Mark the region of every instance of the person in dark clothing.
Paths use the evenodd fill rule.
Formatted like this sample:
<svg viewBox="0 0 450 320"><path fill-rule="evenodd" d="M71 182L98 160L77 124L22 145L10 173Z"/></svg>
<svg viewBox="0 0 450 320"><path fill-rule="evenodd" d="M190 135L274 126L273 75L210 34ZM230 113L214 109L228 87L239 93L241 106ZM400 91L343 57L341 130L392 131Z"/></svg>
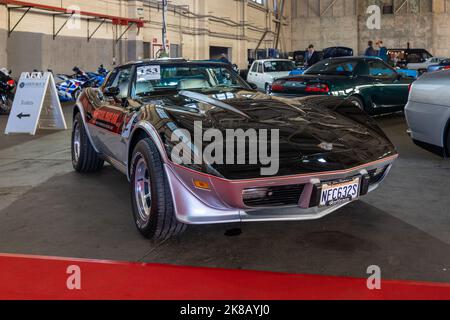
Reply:
<svg viewBox="0 0 450 320"><path fill-rule="evenodd" d="M369 56L371 57L378 56L377 52L374 48L373 45L373 41L369 41L368 43L368 47L365 51L365 56Z"/></svg>
<svg viewBox="0 0 450 320"><path fill-rule="evenodd" d="M226 54L222 54L219 60L224 63L232 65L231 64L231 63Z"/></svg>
<svg viewBox="0 0 450 320"><path fill-rule="evenodd" d="M382 59L384 62L388 62L388 51L386 47L384 45L382 40L378 40L376 44L379 49L378 52L378 57Z"/></svg>
<svg viewBox="0 0 450 320"><path fill-rule="evenodd" d="M305 66L310 67L320 61L320 59L319 55L315 50L313 45L311 44L308 48L305 58Z"/></svg>

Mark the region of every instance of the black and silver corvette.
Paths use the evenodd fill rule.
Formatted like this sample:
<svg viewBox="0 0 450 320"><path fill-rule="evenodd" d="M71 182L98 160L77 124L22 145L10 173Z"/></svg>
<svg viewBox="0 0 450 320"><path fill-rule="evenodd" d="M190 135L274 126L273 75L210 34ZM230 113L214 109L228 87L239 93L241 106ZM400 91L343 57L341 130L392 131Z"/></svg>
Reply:
<svg viewBox="0 0 450 320"><path fill-rule="evenodd" d="M101 170L105 160L130 178L133 216L139 231L147 238L161 239L178 234L184 230L187 224L205 224L250 221L272 221L314 219L322 217L377 188L389 171L398 154L390 141L373 121L353 104L333 97L313 96L293 100L274 97L255 91L226 64L167 59L134 62L117 67L109 76L102 89L87 88L77 101L73 116L72 153L73 166L78 172L87 173ZM278 132L276 148L269 148L269 153L278 150L278 171L268 176L261 173L266 164L251 162L185 162L174 161L171 156L177 143L173 141L173 133L180 132L193 136L200 125L202 132L212 129L224 134L231 130L265 129ZM178 134L179 139L193 152L208 145L208 141L193 143L185 140ZM250 148L249 140L245 143L246 148Z"/></svg>

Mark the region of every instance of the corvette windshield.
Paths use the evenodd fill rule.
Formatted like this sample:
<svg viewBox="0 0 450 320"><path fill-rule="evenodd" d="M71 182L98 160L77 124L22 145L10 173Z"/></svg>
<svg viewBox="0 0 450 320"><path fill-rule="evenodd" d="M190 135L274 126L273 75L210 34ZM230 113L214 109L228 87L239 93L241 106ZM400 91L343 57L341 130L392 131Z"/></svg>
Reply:
<svg viewBox="0 0 450 320"><path fill-rule="evenodd" d="M161 91L170 90L219 91L230 91L239 88L249 89L249 87L241 80L237 74L226 67L222 65L194 64L166 65L149 65L137 66L137 75L132 88L132 96L140 97L151 95Z"/></svg>
<svg viewBox="0 0 450 320"><path fill-rule="evenodd" d="M347 61L349 60L343 61L324 60L314 65L305 71L305 74L319 74L342 75L351 75L353 72L357 64L357 61Z"/></svg>

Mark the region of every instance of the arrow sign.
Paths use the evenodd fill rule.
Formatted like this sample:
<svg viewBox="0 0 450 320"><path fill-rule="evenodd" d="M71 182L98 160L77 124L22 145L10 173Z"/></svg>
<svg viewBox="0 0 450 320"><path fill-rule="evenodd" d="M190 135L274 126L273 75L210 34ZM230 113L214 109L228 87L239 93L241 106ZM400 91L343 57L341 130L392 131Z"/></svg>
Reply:
<svg viewBox="0 0 450 320"><path fill-rule="evenodd" d="M39 73L29 73L25 72L21 74L19 82L20 84L17 89L8 121L4 134L25 133L35 135L38 129L59 130L63 130L67 129L65 120L59 99L58 94L53 76L51 72Z"/></svg>
<svg viewBox="0 0 450 320"><path fill-rule="evenodd" d="M20 119L22 119L24 117L28 117L32 116L29 114L25 114L21 113L16 116Z"/></svg>

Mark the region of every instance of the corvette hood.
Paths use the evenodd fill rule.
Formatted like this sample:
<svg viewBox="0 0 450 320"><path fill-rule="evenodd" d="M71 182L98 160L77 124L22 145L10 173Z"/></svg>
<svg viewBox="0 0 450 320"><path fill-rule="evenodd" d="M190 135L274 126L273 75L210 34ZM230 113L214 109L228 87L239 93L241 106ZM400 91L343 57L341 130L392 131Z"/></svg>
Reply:
<svg viewBox="0 0 450 320"><path fill-rule="evenodd" d="M221 131L226 142L228 129L257 130L278 130L279 168L278 175L286 175L346 169L384 158L396 154L395 148L376 124L365 114L353 105L337 98L312 96L293 100L276 98L260 93L245 90L236 92L225 92L206 95L191 91L181 91L178 95L164 96L156 105L158 115L166 119L158 129L169 148L174 146L169 135L176 129L186 129L194 138L195 128L199 129L199 123L203 132L213 128ZM260 177L261 164L247 164L242 165L220 164L212 164L208 166L215 174L231 179L253 178ZM272 150L268 142L269 155ZM223 143L224 155L227 152ZM204 142L204 148L210 142ZM206 167L201 171L209 171Z"/></svg>

